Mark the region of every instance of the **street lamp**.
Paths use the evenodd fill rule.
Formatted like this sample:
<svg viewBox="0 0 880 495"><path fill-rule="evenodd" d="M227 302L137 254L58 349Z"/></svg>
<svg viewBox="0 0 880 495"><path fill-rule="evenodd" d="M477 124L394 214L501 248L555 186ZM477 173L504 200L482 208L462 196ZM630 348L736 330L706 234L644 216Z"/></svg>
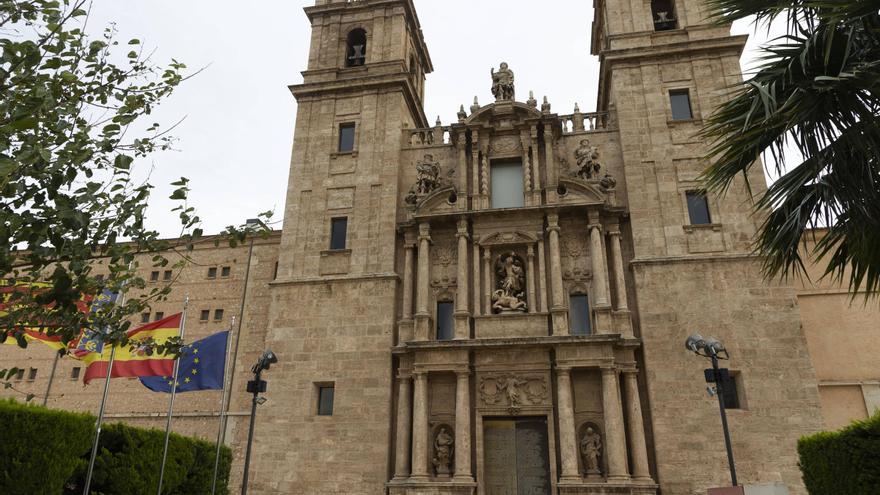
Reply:
<svg viewBox="0 0 880 495"><path fill-rule="evenodd" d="M699 334L693 334L686 339L685 347L696 354L710 359L712 363L712 370L705 370L707 381L716 383L716 394L718 398L721 418L731 478L733 486L738 486L735 465L727 419L724 398L724 383L729 374L729 370L725 368L719 368L718 360L729 360L729 354L721 341L712 337L705 339Z"/></svg>
<svg viewBox="0 0 880 495"><path fill-rule="evenodd" d="M252 406L244 469L241 494L247 495L249 467L251 455L257 405L265 403L267 399L258 396L262 392L266 392L267 388L267 382L261 379L261 374L264 370L268 370L271 365L278 362L276 355L270 350L266 350L252 368L255 378L247 383L247 392L253 393Z"/></svg>

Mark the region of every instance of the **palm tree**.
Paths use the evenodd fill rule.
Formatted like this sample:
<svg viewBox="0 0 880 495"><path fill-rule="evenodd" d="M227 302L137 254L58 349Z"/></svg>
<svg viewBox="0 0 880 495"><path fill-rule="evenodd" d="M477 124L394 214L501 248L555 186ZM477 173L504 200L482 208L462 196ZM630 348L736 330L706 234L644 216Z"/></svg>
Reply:
<svg viewBox="0 0 880 495"><path fill-rule="evenodd" d="M772 154L777 180L766 190L755 194L756 209L766 217L755 242L756 252L762 256L765 277L805 274L804 260L799 249L809 230L826 226L826 233L804 257L826 263L825 276L848 283L852 295L861 290L875 297L880 291L880 94L880 0L706 0L719 22L728 23L753 16L756 28L777 21L785 21L788 33L765 46L754 73L737 92L710 117L700 134L712 142L709 154L710 165L704 174L708 189L723 193L740 174L748 184L748 172L765 152ZM804 158L799 165L784 164L786 144L794 143Z"/></svg>

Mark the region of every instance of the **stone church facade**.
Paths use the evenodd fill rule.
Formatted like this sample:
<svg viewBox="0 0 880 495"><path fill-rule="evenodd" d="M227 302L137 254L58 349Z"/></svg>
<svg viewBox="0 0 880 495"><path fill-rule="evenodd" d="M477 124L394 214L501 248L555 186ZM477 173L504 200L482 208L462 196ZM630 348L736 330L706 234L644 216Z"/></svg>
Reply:
<svg viewBox="0 0 880 495"><path fill-rule="evenodd" d="M733 407L727 410L741 482L786 484L793 494L804 495L795 448L799 436L870 414L880 403L880 378L868 348L880 351L878 310L848 307L846 290L828 284L795 286L764 281L750 243L761 219L753 216L742 183L722 197L704 194L699 184L706 144L693 137L704 119L742 79L739 61L746 39L705 21L702 0L596 0L591 52L601 60L597 112L558 113L548 99L516 86L515 67L500 64L485 81L495 100L459 109L456 123L429 123L423 110L425 76L434 69L412 0L320 0L305 10L313 28L305 82L291 87L298 110L283 231L235 248L199 245L191 256L197 262L178 273L144 273L150 284L176 278L175 292L142 318L143 322L179 311L185 294L190 296L188 339L198 339L228 326L233 315L243 323L234 358L226 442L235 449L232 485L239 483L251 403L245 387L251 365L266 347L280 357L267 374L269 402L259 407L249 493L270 494L404 495L623 494L695 495L729 482L716 399L707 395L702 371L709 363L684 350L684 338L695 331L720 338L729 348ZM111 384L109 419L163 428L167 396L147 393L136 381L118 379ZM177 397L175 432L216 438L220 393L206 390ZM79 385L80 363L63 358L47 402L51 407L96 412L101 387ZM0 348L0 361L31 369L14 388L41 396L54 353L32 345L26 352ZM756 167L751 186L762 187L765 178Z"/></svg>
<svg viewBox="0 0 880 495"><path fill-rule="evenodd" d="M692 331L707 331L727 342L738 387L747 388L748 408L731 413L743 479L786 483L799 493L795 439L820 427L819 398L792 288L767 286L749 249L756 225L741 185L722 198L702 194L698 180L706 147L693 136L703 118L741 78L739 60L746 39L703 21L705 10L699 0L679 0L660 17L664 2L597 1L592 45L601 62L598 112L563 114L516 87L513 69L504 64L492 71L493 102L459 109L457 123L430 125L422 109L425 75L434 70L414 5L408 0L321 1L305 10L312 24L312 42L303 84L292 86L298 113L277 280L272 285L266 346L289 358L274 375L286 391L273 399L257 437L256 483L260 493L523 494L690 494L725 481L725 458L715 407L699 407L704 390L681 385L701 380L704 362L683 352L683 339ZM332 388L335 400L332 416L321 416L322 396ZM282 454L280 439L294 439L297 446ZM752 183L764 183L757 167Z"/></svg>

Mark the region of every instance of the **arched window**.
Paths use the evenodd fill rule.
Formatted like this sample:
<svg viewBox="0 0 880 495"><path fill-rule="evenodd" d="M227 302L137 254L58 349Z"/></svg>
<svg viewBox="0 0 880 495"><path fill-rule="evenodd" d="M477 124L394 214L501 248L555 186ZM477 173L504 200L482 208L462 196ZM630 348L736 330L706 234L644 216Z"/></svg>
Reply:
<svg viewBox="0 0 880 495"><path fill-rule="evenodd" d="M347 41L346 59L345 63L346 67L356 67L365 65L367 42L367 35L365 30L359 28L353 30L348 34Z"/></svg>

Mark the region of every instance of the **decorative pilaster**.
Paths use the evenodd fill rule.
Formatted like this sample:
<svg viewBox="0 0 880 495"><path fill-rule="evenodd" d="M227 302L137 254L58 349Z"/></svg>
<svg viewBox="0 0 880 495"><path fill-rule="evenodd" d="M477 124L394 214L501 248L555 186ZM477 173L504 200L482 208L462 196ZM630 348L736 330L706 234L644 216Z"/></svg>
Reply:
<svg viewBox="0 0 880 495"><path fill-rule="evenodd" d="M474 482L471 470L470 401L469 370L459 370L455 372L457 376L455 413L455 463L454 482Z"/></svg>
<svg viewBox="0 0 880 495"><path fill-rule="evenodd" d="M650 476L644 427L637 378L637 370L623 370L624 389L626 402L627 423L629 427L628 437L630 444L630 453L632 461L632 474L635 481L653 482Z"/></svg>
<svg viewBox="0 0 880 495"><path fill-rule="evenodd" d="M470 194L472 199L471 204L471 209L479 209L480 181L480 164L479 141L479 133L475 128L471 133L472 144L471 145L471 166L472 180L471 184L472 189Z"/></svg>
<svg viewBox="0 0 880 495"><path fill-rule="evenodd" d="M480 246L475 241L473 245L473 282L474 280L472 309L474 317L482 314L481 307L481 268Z"/></svg>
<svg viewBox="0 0 880 495"><path fill-rule="evenodd" d="M528 307L528 311L535 314L538 310L538 306L535 291L535 278L534 259L535 255L533 246L529 245L527 249L527 285Z"/></svg>
<svg viewBox="0 0 880 495"><path fill-rule="evenodd" d="M550 257L550 274L552 294L552 302L551 311L553 323L553 335L569 335L569 331L567 313L565 304L562 274L559 236L560 228L558 224L558 214L550 212L547 216Z"/></svg>
<svg viewBox="0 0 880 495"><path fill-rule="evenodd" d="M427 409L428 397L428 381L427 372L417 370L414 375L415 379L415 387L413 397L413 429L411 473L410 480L415 481L428 481L427 447L428 435L428 413Z"/></svg>
<svg viewBox="0 0 880 495"><path fill-rule="evenodd" d="M607 281L605 253L603 246L603 238L601 228L597 214L591 212L588 227L590 231L591 249L590 255L592 264L592 272L593 296L595 307L605 307L609 305L607 289L608 286Z"/></svg>
<svg viewBox="0 0 880 495"><path fill-rule="evenodd" d="M538 281L538 287L540 303L540 311L544 312L548 312L548 299L546 283L547 277L545 243L542 237L538 242L538 268L539 272Z"/></svg>
<svg viewBox="0 0 880 495"><path fill-rule="evenodd" d="M624 311L628 310L627 294L625 282L625 276L621 246L621 232L616 224L608 233L610 240L613 262L615 285L615 297L617 304L617 309Z"/></svg>
<svg viewBox="0 0 880 495"><path fill-rule="evenodd" d="M541 191L542 187L540 171L540 165L537 152L538 148L538 131L536 125L532 125L530 131L530 145L532 153L531 152L532 179L534 192L533 193L533 204L537 205L541 205Z"/></svg>
<svg viewBox="0 0 880 495"><path fill-rule="evenodd" d="M458 220L456 237L458 241L457 278L456 287L457 292L455 302L455 339L469 339L470 331L468 304L469 295L468 292L469 285L468 280L468 243L469 239L468 230L468 221L465 219Z"/></svg>
<svg viewBox="0 0 880 495"><path fill-rule="evenodd" d="M420 341L428 340L430 329L430 314L428 306L430 287L430 225L426 222L419 224L418 249L418 282L417 299L415 319L416 320L415 331L415 340Z"/></svg>
<svg viewBox="0 0 880 495"><path fill-rule="evenodd" d="M554 141L553 131L549 126L545 126L544 132L545 152L545 160L547 175L547 197L548 203L556 203L557 197L557 193L556 188L558 184L556 167L555 164Z"/></svg>
<svg viewBox="0 0 880 495"><path fill-rule="evenodd" d="M481 209L485 209L489 208L490 202L490 172L488 156L488 148L482 150L481 157L481 165L480 169L481 181Z"/></svg>
<svg viewBox="0 0 880 495"><path fill-rule="evenodd" d="M467 154L466 150L467 144L466 130L461 130L457 136L457 146L459 154L457 175L458 177L457 193L462 200L457 203L460 210L467 209L466 192L467 194Z"/></svg>
<svg viewBox="0 0 880 495"><path fill-rule="evenodd" d="M415 243L405 239L404 248L404 268L402 294L402 317L399 328L398 346L413 339L413 268Z"/></svg>
<svg viewBox="0 0 880 495"><path fill-rule="evenodd" d="M557 393L558 401L560 453L562 468L560 482L580 482L580 475L578 469L578 451L575 427L572 395L571 376L571 369L566 367L557 367L556 371L558 388Z"/></svg>
<svg viewBox="0 0 880 495"><path fill-rule="evenodd" d="M395 472L394 477L394 481L403 481L409 477L410 473L409 465L410 459L410 447L412 428L411 375L407 373L400 372L397 377L398 383L398 403L396 433Z"/></svg>
<svg viewBox="0 0 880 495"><path fill-rule="evenodd" d="M492 261L492 255L490 247L483 247L483 262L484 260L483 273L484 277L483 282L483 312L486 316L492 314L491 300L492 286L492 269L491 265Z"/></svg>
<svg viewBox="0 0 880 495"><path fill-rule="evenodd" d="M529 152L529 136L527 132L522 132L520 135L522 154L524 189L526 201L526 205L528 206L532 205L532 193L531 195L532 187L531 166Z"/></svg>
<svg viewBox="0 0 880 495"><path fill-rule="evenodd" d="M605 446L607 454L608 468L607 479L617 481L629 479L626 463L626 438L624 428L618 381L617 370L613 368L602 368L602 391L605 433Z"/></svg>

